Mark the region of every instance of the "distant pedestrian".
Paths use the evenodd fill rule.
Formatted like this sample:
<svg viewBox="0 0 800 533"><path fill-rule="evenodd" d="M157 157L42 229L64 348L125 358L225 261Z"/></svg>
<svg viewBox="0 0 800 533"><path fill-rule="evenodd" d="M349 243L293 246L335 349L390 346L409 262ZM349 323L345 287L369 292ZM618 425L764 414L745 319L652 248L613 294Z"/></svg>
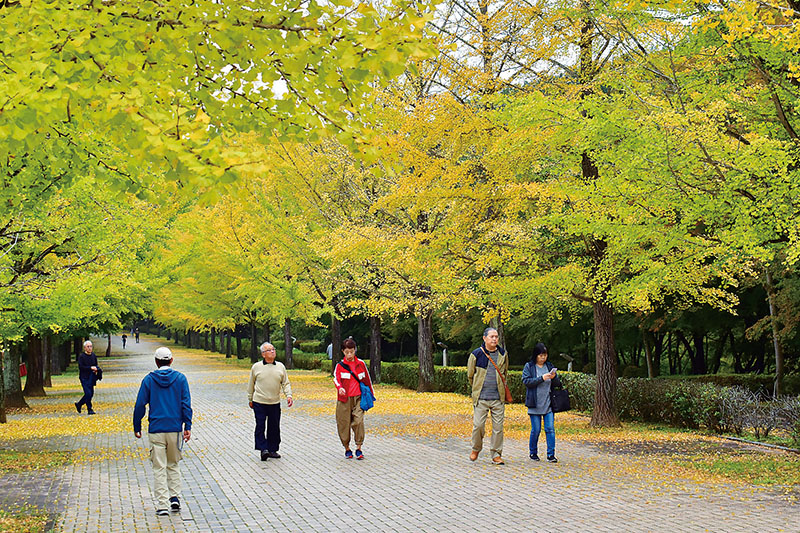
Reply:
<svg viewBox="0 0 800 533"><path fill-rule="evenodd" d="M122 334L122 346L124 350L126 346L127 336L126 334Z"/></svg>
<svg viewBox="0 0 800 533"><path fill-rule="evenodd" d="M79 401L74 403L76 409L80 414L83 405L87 405L87 412L90 416L95 414L92 403L94 391L100 370L96 356L93 352L93 343L88 340L83 343L83 351L77 356L79 371L79 378L83 391L83 396Z"/></svg>
<svg viewBox="0 0 800 533"><path fill-rule="evenodd" d="M550 396L551 386L561 387L560 379L556 374L556 368L547 360L548 354L546 346L542 343L538 343L534 348L532 359L523 367L522 382L527 387L525 404L531 421L531 430L529 442L529 453L532 460L539 461L538 450L538 442L543 422L546 438L546 453L547 461L553 463L558 462L555 456L555 445L554 414L551 407Z"/></svg>
<svg viewBox="0 0 800 533"><path fill-rule="evenodd" d="M473 408L472 452L469 459L474 462L482 449L487 416L491 412L492 422L492 432L490 446L493 463L500 465L505 464L502 457L504 439L505 381L508 369L508 352L498 345L499 335L495 328L489 327L484 330L482 346L473 351L468 358L467 375L471 385Z"/></svg>
<svg viewBox="0 0 800 533"><path fill-rule="evenodd" d="M134 329L135 341L138 344L140 340L140 336L139 329L138 327Z"/></svg>
<svg viewBox="0 0 800 533"><path fill-rule="evenodd" d="M280 458L278 451L281 440L280 435L280 419L281 413L280 394L282 390L287 399L287 406L291 407L293 403L292 393L286 368L281 362L275 361L276 355L276 348L270 343L266 342L261 345L260 349L263 361L255 363L251 368L248 390L248 399L250 408L254 410L255 422L255 449L260 451L261 460L265 462L269 458Z"/></svg>
<svg viewBox="0 0 800 533"><path fill-rule="evenodd" d="M327 358L328 360L332 360L333 352L333 344L331 343L329 343L326 349Z"/></svg>
<svg viewBox="0 0 800 533"><path fill-rule="evenodd" d="M191 437L192 417L191 401L188 381L183 374L170 368L174 358L167 347L159 347L155 352L156 369L142 379L133 414L133 429L136 438L141 438L141 422L145 412L145 406L149 405L148 414L148 434L150 445L150 455L153 466L154 479L154 494L156 501L156 515L160 516L169 515L168 508L175 512L180 510L181 478L179 463L182 457L182 444L189 441Z"/></svg>
<svg viewBox="0 0 800 533"><path fill-rule="evenodd" d="M337 364L334 370L334 381L337 391L336 420L338 433L345 450L345 457L349 459L353 458L353 453L350 448L351 430L356 444L355 459L364 459L362 448L365 435L364 422L364 412L360 407L361 393L360 383L367 385L374 395L374 391L368 371L364 362L356 357L357 346L353 338L347 338L342 344L343 360Z"/></svg>

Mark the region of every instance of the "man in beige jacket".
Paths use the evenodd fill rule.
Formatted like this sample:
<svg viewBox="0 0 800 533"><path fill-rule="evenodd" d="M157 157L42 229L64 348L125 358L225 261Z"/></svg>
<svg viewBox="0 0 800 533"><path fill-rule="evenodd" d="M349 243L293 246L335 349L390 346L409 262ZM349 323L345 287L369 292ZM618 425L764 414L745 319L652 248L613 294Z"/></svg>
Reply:
<svg viewBox="0 0 800 533"><path fill-rule="evenodd" d="M467 367L467 375L471 385L474 410L472 438L472 450L470 456L471 461L476 461L482 448L487 416L491 412L492 420L491 452L493 463L500 465L504 464L502 456L504 437L503 429L505 404L505 386L504 382L508 372L508 354L502 347L498 346L499 334L495 328L490 327L485 329L482 346L473 351L469 357Z"/></svg>
<svg viewBox="0 0 800 533"><path fill-rule="evenodd" d="M272 344L265 342L260 347L263 361L255 363L251 369L248 390L249 406L253 409L256 423L255 430L255 449L260 451L262 461L272 458L280 458L278 451L280 443L280 395L281 389L287 399L287 406L291 407L293 403L291 388L286 368L282 363L275 361L276 351Z"/></svg>

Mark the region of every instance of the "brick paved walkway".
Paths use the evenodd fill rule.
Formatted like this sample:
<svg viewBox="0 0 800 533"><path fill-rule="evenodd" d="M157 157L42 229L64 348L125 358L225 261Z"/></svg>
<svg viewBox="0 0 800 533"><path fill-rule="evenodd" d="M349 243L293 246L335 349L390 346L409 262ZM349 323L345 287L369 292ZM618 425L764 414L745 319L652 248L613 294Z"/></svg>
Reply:
<svg viewBox="0 0 800 533"><path fill-rule="evenodd" d="M800 507L771 490L700 483L681 479L665 484L652 469L653 461L642 460L640 470L631 472L629 459L600 452L595 447L558 442L560 464L532 463L527 457L527 442L506 440L507 466L490 466L486 451L476 463L468 461L469 437L448 440L370 435L369 424L378 420L367 416L366 461L344 460L335 429L332 398L330 417L313 416L303 409L304 399L296 394L296 408L283 408L281 459L261 462L252 448L252 415L246 404L245 382L216 365L178 356L174 367L189 376L195 415L192 441L185 447L183 510L168 517L156 517L151 494L151 469L146 457L147 439L135 440L128 420L124 431L19 444L68 449L93 449L95 454L41 481L53 492L51 509L61 512L55 526L57 531L429 531L434 532L513 531L800 531ZM96 395L98 411L105 402L129 416L140 379L154 366L150 355L157 344L144 336L140 345L129 344L128 356L101 361L106 376Z"/></svg>

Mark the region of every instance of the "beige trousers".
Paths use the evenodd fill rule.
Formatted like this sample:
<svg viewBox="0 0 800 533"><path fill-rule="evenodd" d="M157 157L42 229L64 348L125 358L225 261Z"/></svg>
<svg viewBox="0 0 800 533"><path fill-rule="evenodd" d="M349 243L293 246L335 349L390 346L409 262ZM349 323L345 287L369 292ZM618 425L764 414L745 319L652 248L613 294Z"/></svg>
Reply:
<svg viewBox="0 0 800 533"><path fill-rule="evenodd" d="M491 412L492 424L492 432L490 444L490 449L493 458L497 456L502 456L504 437L503 427L505 406L503 402L499 400L479 400L474 409L472 439L472 450L478 452L482 450L485 431L485 426L488 413Z"/></svg>
<svg viewBox="0 0 800 533"><path fill-rule="evenodd" d="M179 462L182 458L179 446L182 434L178 432L170 433L149 433L150 451L154 475L154 494L156 501L156 509L169 509L169 497L180 497L181 485L181 476L179 468Z"/></svg>
<svg viewBox="0 0 800 533"><path fill-rule="evenodd" d="M351 435L351 428L354 435L355 444L360 447L363 443L365 434L364 423L364 413L360 406L361 395L353 397L349 397L345 403L337 400L336 411L336 420L338 433L342 443L345 448L349 448Z"/></svg>

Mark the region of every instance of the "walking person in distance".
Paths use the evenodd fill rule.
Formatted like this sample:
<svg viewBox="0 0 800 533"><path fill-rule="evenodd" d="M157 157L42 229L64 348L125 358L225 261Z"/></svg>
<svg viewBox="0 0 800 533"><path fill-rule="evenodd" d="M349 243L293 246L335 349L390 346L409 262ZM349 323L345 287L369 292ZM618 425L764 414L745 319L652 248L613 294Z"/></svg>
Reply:
<svg viewBox="0 0 800 533"><path fill-rule="evenodd" d="M482 345L471 353L468 359L467 374L472 389L473 415L472 448L469 460L476 461L483 446L486 420L490 412L492 419L492 433L490 443L490 448L493 463L499 465L505 464L502 456L504 440L504 426L506 378L508 369L508 352L498 345L499 334L496 328L489 327L484 330Z"/></svg>
<svg viewBox="0 0 800 533"><path fill-rule="evenodd" d="M169 514L168 508L175 512L180 511L181 481L179 462L182 458L182 443L191 439L192 417L191 398L187 379L183 374L171 368L173 360L171 351L165 347L159 347L154 353L157 369L149 373L141 382L133 414L133 427L135 438L141 438L142 420L148 405L148 435L150 443L150 457L153 465L154 483L154 494L156 501L156 515L164 516Z"/></svg>
<svg viewBox="0 0 800 533"><path fill-rule="evenodd" d="M343 360L337 364L334 370L334 382L337 392L336 419L338 434L341 442L345 449L345 457L351 460L354 456L350 447L351 430L356 444L355 458L359 460L364 459L362 445L365 437L364 420L364 412L361 408L361 382L371 389L374 398L374 389L365 363L356 357L357 346L352 337L344 340L342 344Z"/></svg>
<svg viewBox="0 0 800 533"><path fill-rule="evenodd" d="M83 343L83 349L77 358L79 370L79 378L83 391L83 395L79 401L74 404L79 414L83 405L87 405L87 414L94 415L92 400L94 394L94 390L101 371L99 368L96 354L93 353L93 346L92 341L88 340Z"/></svg>
<svg viewBox="0 0 800 533"><path fill-rule="evenodd" d="M531 359L525 366L523 370L522 381L526 388L526 398L525 402L531 423L531 430L529 442L529 455L532 460L539 461L538 448L538 442L543 424L546 440L546 453L547 461L553 463L559 462L555 456L555 444L554 415L551 405L550 391L553 386L561 387L560 379L554 366L547 360L548 354L546 346L541 342L535 345Z"/></svg>
<svg viewBox="0 0 800 533"><path fill-rule="evenodd" d="M263 360L252 365L248 386L248 400L255 417L255 449L260 451L260 460L265 461L269 458L280 458L278 451L281 440L280 435L280 418L281 414L280 395L282 390L287 399L287 406L291 407L293 403L292 393L287 371L284 365L276 360L276 349L271 343L265 342L260 347Z"/></svg>

